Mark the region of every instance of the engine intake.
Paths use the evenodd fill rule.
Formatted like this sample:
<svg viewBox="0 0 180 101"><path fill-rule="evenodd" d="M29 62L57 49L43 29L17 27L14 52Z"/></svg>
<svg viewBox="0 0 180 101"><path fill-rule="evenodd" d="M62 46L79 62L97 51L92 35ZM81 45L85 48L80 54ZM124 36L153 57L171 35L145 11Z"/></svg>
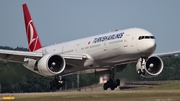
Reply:
<svg viewBox="0 0 180 101"><path fill-rule="evenodd" d="M39 73L44 76L54 76L60 74L64 71L66 64L65 60L62 56L55 54L48 54L44 56L38 61L37 66Z"/></svg>
<svg viewBox="0 0 180 101"><path fill-rule="evenodd" d="M160 70L161 72L162 67L162 63L161 59L160 59L156 57L153 57L149 58L146 64L146 68L144 69L147 69L148 72L153 74L157 74Z"/></svg>
<svg viewBox="0 0 180 101"><path fill-rule="evenodd" d="M164 67L163 62L161 58L157 56L151 56L151 58L150 56L146 62L145 61L143 62L140 57L140 59L139 59L137 64L136 65L136 69L141 76L146 77L154 77L158 75L162 72L163 68Z"/></svg>

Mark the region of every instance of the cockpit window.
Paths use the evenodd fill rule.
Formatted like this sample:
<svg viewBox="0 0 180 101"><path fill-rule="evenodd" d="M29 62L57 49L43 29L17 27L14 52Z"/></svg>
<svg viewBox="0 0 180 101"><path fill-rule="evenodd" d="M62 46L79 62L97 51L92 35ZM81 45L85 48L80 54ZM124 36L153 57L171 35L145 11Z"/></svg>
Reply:
<svg viewBox="0 0 180 101"><path fill-rule="evenodd" d="M141 40L142 38L142 36L141 36L137 39Z"/></svg>
<svg viewBox="0 0 180 101"><path fill-rule="evenodd" d="M146 38L144 37L146 36L142 36L142 39Z"/></svg>
<svg viewBox="0 0 180 101"><path fill-rule="evenodd" d="M149 39L150 37L149 36L145 36L145 39Z"/></svg>
<svg viewBox="0 0 180 101"><path fill-rule="evenodd" d="M139 36L138 40L139 38L139 40L146 39L155 39L155 37L153 36Z"/></svg>
<svg viewBox="0 0 180 101"><path fill-rule="evenodd" d="M155 37L153 36L149 36L152 38L150 39L155 39Z"/></svg>

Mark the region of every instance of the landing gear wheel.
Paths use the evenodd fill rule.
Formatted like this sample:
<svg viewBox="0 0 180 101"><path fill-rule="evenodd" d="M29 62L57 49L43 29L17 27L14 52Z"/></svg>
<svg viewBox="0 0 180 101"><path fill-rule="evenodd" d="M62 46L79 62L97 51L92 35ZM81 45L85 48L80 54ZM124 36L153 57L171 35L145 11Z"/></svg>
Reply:
<svg viewBox="0 0 180 101"><path fill-rule="evenodd" d="M56 88L58 90L63 86L57 85Z"/></svg>
<svg viewBox="0 0 180 101"><path fill-rule="evenodd" d="M116 82L117 86L120 86L120 80L118 79L116 79Z"/></svg>
<svg viewBox="0 0 180 101"><path fill-rule="evenodd" d="M141 69L138 69L138 74L141 75L142 74Z"/></svg>
<svg viewBox="0 0 180 101"><path fill-rule="evenodd" d="M105 90L107 90L109 87L108 83L104 83L103 88Z"/></svg>
<svg viewBox="0 0 180 101"><path fill-rule="evenodd" d="M142 70L144 71L140 74L145 75L145 69Z"/></svg>
<svg viewBox="0 0 180 101"><path fill-rule="evenodd" d="M111 79L107 81L107 83L104 83L103 88L104 90L107 90L109 87L111 90L114 90L115 88L117 88L118 85L117 83L117 81L114 81ZM120 80L118 79L118 80ZM120 82L120 81L119 82Z"/></svg>
<svg viewBox="0 0 180 101"><path fill-rule="evenodd" d="M64 81L66 80L62 79L60 78L62 77L56 76L53 81L51 81L49 85L51 90L54 88L56 88L58 90L65 85Z"/></svg>
<svg viewBox="0 0 180 101"><path fill-rule="evenodd" d="M108 82L109 87L111 87L115 84L114 83L112 79L111 78Z"/></svg>
<svg viewBox="0 0 180 101"><path fill-rule="evenodd" d="M109 79L105 84L104 82L103 89L106 90L109 88L112 90L115 90L113 89L118 88L116 87L120 85L120 81L118 78L115 82L114 77L115 72L114 68L110 70L109 70L108 74L109 72Z"/></svg>
<svg viewBox="0 0 180 101"><path fill-rule="evenodd" d="M112 90L114 90L116 88L113 86L109 88Z"/></svg>

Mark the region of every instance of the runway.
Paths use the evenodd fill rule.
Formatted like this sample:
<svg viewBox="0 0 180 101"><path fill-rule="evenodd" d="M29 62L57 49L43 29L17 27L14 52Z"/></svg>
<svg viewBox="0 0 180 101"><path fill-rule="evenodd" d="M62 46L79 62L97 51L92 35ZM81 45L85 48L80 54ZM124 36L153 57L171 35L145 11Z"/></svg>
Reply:
<svg viewBox="0 0 180 101"><path fill-rule="evenodd" d="M113 91L112 92L109 88L106 92L102 88L102 86L100 86L93 88L89 87L81 88L81 91L73 90L62 91L54 92L45 92L41 93L37 92L33 93L6 93L0 94L0 98L2 101L2 97L11 96L15 97L14 101L50 101L54 100L55 101L61 99L61 101L104 101L140 101L144 100L149 101L179 101L180 99L180 84L179 83L175 84L168 84L149 86L137 88L123 89L116 89Z"/></svg>
<svg viewBox="0 0 180 101"><path fill-rule="evenodd" d="M128 101L137 101L141 100L152 101L173 101L180 100L180 90L125 90L113 91L107 90L109 91L85 91L77 92L79 91L63 92L52 92L34 93L10 93L0 94L0 98L2 99L2 97L7 96L11 96L15 97L15 100L12 101L16 101L52 101L52 99L56 101L57 100L61 99L61 101L95 101L93 100L102 101L112 101L116 100L121 101L127 100ZM146 98L148 99L145 99Z"/></svg>

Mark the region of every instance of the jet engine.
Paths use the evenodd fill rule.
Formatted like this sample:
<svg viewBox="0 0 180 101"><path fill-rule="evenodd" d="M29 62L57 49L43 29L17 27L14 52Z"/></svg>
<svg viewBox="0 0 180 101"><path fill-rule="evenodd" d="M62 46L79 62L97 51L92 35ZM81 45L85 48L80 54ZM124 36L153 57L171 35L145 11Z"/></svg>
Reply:
<svg viewBox="0 0 180 101"><path fill-rule="evenodd" d="M142 58L139 59L136 65L136 69L139 75L141 75L141 76L149 78L150 77L154 77L158 75L162 72L163 68L164 67L163 62L161 58L157 56L152 56L150 57L146 60Z"/></svg>
<svg viewBox="0 0 180 101"><path fill-rule="evenodd" d="M38 61L37 62L37 72L38 70L40 74L44 76L54 76L60 74L64 71L66 64L65 60L62 56L55 54L48 54L44 56Z"/></svg>

